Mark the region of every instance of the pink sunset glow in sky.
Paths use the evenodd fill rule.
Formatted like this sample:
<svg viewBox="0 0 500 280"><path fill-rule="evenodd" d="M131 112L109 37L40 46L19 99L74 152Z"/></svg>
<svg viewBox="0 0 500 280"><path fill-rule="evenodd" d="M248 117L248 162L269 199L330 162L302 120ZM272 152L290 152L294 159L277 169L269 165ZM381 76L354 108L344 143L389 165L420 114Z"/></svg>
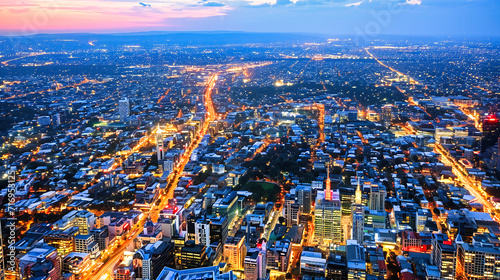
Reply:
<svg viewBox="0 0 500 280"><path fill-rule="evenodd" d="M217 30L263 32L297 32L335 34L356 34L356 30L363 29L380 21L380 14L389 14L388 20L382 22L380 34L431 35L475 35L500 36L500 21L498 15L500 8L500 1L496 0L17 0L0 0L0 35L29 35L41 33L99 33L153 31L212 31Z"/></svg>
<svg viewBox="0 0 500 280"><path fill-rule="evenodd" d="M211 6L197 5L198 1L185 0L169 1L146 1L142 2L121 0L51 0L47 1L37 0L26 0L24 1L0 1L0 29L2 33L23 34L33 34L47 32L82 32L131 31L169 29L176 29L176 19L185 18L202 18L220 16L224 15L231 8L227 6Z"/></svg>

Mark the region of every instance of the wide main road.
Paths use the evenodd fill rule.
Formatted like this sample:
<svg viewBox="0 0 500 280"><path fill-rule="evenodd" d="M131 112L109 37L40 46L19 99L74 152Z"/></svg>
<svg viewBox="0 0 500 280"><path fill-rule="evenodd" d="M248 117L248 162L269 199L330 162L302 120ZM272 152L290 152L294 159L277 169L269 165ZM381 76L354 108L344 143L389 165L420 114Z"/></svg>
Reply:
<svg viewBox="0 0 500 280"><path fill-rule="evenodd" d="M159 197L161 203L157 206L155 205L150 213L152 221L156 222L159 215L159 211L165 208L169 199L173 198L173 192L183 172L185 165L189 162L192 152L197 148L207 131L211 121L216 120L216 115L211 96L213 90L218 77L218 74L213 74L208 80L204 95L206 112L203 125L196 135L195 139L191 143L184 153L179 162L169 176L167 186L164 193L161 193Z"/></svg>
<svg viewBox="0 0 500 280"><path fill-rule="evenodd" d="M442 145L436 142L435 149L441 155L441 159L442 163L452 166L452 172L456 175L463 185L466 190L483 204L484 208L488 213L493 214L495 209L491 202L487 198L477 186L472 181L467 175L462 172L455 159L451 156L448 153L442 146ZM500 223L500 219L496 216L492 216L494 220Z"/></svg>
<svg viewBox="0 0 500 280"><path fill-rule="evenodd" d="M365 50L368 54L368 55L382 66L385 67L391 71L401 76L408 77L410 81L411 84L419 84L419 82L412 78L407 75L406 75L390 66L389 66L373 55L369 50L369 48L365 48Z"/></svg>
<svg viewBox="0 0 500 280"><path fill-rule="evenodd" d="M201 128L194 139L184 153L180 161L176 166L168 178L166 191L159 196L160 204L151 208L149 211L144 211L138 223L123 237L121 241L114 241L122 243L115 248L110 248L109 253L105 251L103 256L108 257L105 263L101 265L100 261L94 262L83 275L82 279L91 279L96 280L108 278L108 275L112 275L112 271L115 266L120 260L123 253L126 249L140 233L148 217L151 217L153 221L157 220L160 210L164 208L167 204L169 199L173 197L173 191L183 172L185 165L188 163L192 153L199 145L208 128L210 122L216 118L215 110L213 106L211 95L216 83L218 75L214 74L207 80L205 91L205 105L206 111L205 120Z"/></svg>

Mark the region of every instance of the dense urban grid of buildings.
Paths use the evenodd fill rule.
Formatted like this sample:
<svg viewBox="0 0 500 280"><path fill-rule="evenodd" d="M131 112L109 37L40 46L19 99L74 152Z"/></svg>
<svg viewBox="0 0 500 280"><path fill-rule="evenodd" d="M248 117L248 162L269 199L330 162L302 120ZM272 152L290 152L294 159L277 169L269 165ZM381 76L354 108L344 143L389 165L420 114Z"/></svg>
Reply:
<svg viewBox="0 0 500 280"><path fill-rule="evenodd" d="M1 222L0 279L75 280L260 279L347 279L351 280L386 279L500 279L500 43L489 41L481 42L405 40L377 41L358 46L348 39L301 38L294 41L282 39L266 43L214 42L193 33L191 42L159 35L125 36L47 35L24 38L0 38L0 68Z"/></svg>

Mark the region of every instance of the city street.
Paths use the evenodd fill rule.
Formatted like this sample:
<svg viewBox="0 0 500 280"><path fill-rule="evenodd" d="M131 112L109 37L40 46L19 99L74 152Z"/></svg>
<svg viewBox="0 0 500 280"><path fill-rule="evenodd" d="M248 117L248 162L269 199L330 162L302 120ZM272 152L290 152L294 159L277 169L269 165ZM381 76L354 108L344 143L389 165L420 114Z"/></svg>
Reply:
<svg viewBox="0 0 500 280"><path fill-rule="evenodd" d="M202 127L196 136L196 137L185 151L179 163L172 173L169 175L167 187L165 192L159 196L160 202L159 207L152 207L148 212L144 212L137 226L138 229L141 229L149 216L153 221L157 221L159 213L168 203L168 200L173 197L173 192L182 174L184 167L188 163L194 149L198 146L206 132L210 121L216 117L211 98L211 94L217 80L217 75L215 74L208 79L205 94L206 118ZM132 234L128 233L124 235L125 241L116 249L112 250L107 261L104 264L100 265L96 263L88 268L83 274L82 280L91 279L100 279L108 273L110 277L115 266L121 259L124 251L129 245L142 231L140 230L132 231ZM133 149L135 150L139 149L139 146L145 145L150 139L143 139L138 146ZM149 137L154 137L156 131L154 130ZM95 272L96 267L100 268Z"/></svg>

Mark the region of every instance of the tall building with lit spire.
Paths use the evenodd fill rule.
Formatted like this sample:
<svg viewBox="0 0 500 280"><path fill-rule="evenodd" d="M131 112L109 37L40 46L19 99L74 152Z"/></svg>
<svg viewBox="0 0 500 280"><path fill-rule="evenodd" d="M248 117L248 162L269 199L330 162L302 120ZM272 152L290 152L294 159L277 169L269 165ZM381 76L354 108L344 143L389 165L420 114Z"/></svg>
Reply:
<svg viewBox="0 0 500 280"><path fill-rule="evenodd" d="M358 176L357 181L357 188L355 194L355 204L362 205L362 194L360 182L360 178Z"/></svg>
<svg viewBox="0 0 500 280"><path fill-rule="evenodd" d="M320 191L317 194L315 206L314 221L314 234L315 238L324 244L330 244L341 245L343 241L342 228L341 222L342 218L340 195L337 189L335 192L329 190L330 199L326 199L326 190Z"/></svg>
<svg viewBox="0 0 500 280"><path fill-rule="evenodd" d="M351 235L351 239L357 240L358 244L363 245L364 231L365 208L362 204L362 194L360 182L360 178L358 176L357 181L357 188L355 194L355 202L352 206L352 222Z"/></svg>

